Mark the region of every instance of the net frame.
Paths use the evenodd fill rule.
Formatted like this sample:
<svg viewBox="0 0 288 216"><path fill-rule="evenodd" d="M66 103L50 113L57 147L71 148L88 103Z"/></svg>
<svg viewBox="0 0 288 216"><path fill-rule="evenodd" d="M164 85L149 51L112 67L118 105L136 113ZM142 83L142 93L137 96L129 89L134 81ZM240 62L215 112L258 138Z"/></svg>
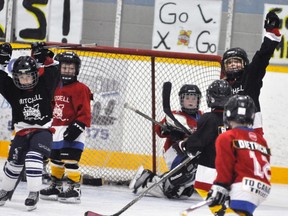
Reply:
<svg viewBox="0 0 288 216"><path fill-rule="evenodd" d="M221 57L216 55L196 54L169 52L136 49L90 46L87 47L82 45L70 44L48 43L48 45L55 54L65 51L73 51L77 53L82 61L81 71L78 79L88 85L94 94L101 94L103 102L95 101L91 103L93 118L97 115L96 124L104 124L105 119L101 113L105 112L105 108L103 108L103 103L106 103L106 114L109 113L109 99L104 99L108 94L113 95L119 99L114 101L114 103L110 102L110 113L113 106L121 107L116 113L114 109L115 116L110 115L111 118L105 121L118 121L122 123L114 127L116 128L123 127L117 133L116 129L109 128L110 132L116 134L112 139L113 148L102 147L108 144L95 139L91 139L91 134L93 130L100 134L101 130L105 130L105 126L89 128L87 143L80 162L80 167L83 175L95 178L101 178L108 182L125 183L130 182L139 166L150 169L155 173L160 174L168 170L162 155L162 148L165 140L158 137L155 132L153 123L130 111L124 108L124 104L127 103L140 110L155 120L159 121L164 117L164 113L162 109L162 84L166 81L171 81L173 85L171 97L171 109L179 109L178 91L183 84L197 84L202 92L202 101L200 105L200 109L205 112L209 110L206 104L206 89L211 82L220 78L221 72ZM104 91L103 82L107 82L106 88L110 91ZM97 88L94 83L101 83L102 80L101 88ZM122 143L121 148L116 142ZM110 126L106 125L106 129Z"/></svg>

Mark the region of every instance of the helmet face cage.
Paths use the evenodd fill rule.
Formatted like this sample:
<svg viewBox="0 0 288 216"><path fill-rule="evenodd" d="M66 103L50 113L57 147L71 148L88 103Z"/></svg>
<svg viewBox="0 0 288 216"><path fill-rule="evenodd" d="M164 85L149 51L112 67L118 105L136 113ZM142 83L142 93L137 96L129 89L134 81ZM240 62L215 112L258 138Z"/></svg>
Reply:
<svg viewBox="0 0 288 216"><path fill-rule="evenodd" d="M0 56L1 56L0 60L0 64L4 65L5 67L8 64L11 58L12 52L12 48L10 44L8 43L4 43L0 45Z"/></svg>
<svg viewBox="0 0 288 216"><path fill-rule="evenodd" d="M222 66L222 68L228 80L231 79L236 79L240 77L244 69L249 63L248 57L246 51L241 48L237 47L238 48L232 48L226 51L223 56L221 64ZM226 70L226 65L229 59L230 60L232 59L237 59L241 61L242 67L241 69L237 68L231 70Z"/></svg>
<svg viewBox="0 0 288 216"><path fill-rule="evenodd" d="M13 66L12 75L14 84L20 89L23 90L31 89L35 87L37 85L39 78L38 70L36 64L36 62L32 57L28 56L20 56L15 62ZM31 77L31 83L23 84L20 81L19 77L23 75L26 75Z"/></svg>
<svg viewBox="0 0 288 216"><path fill-rule="evenodd" d="M178 96L179 94L179 98L181 109L182 111L187 113L190 114L196 114L198 112L200 104L202 94L201 93L200 89L195 85L183 85L180 90ZM184 107L184 98L188 95L193 95L197 97L197 104L195 108L190 108Z"/></svg>
<svg viewBox="0 0 288 216"><path fill-rule="evenodd" d="M228 101L225 105L224 108L224 113L223 118L224 124L230 127L230 121L234 121L238 123L243 124L252 125L254 120L256 108L254 102L251 97L247 96L237 95L233 95Z"/></svg>
<svg viewBox="0 0 288 216"><path fill-rule="evenodd" d="M223 109L225 104L232 95L232 88L227 81L223 80L214 80L209 86L207 90L206 97L206 99L208 107L213 108L218 108Z"/></svg>
<svg viewBox="0 0 288 216"><path fill-rule="evenodd" d="M75 64L76 74L75 72L76 77L79 73L81 64L81 60L77 54L73 52L62 52L64 53L60 53L56 55L54 59L60 63L60 68L62 63Z"/></svg>

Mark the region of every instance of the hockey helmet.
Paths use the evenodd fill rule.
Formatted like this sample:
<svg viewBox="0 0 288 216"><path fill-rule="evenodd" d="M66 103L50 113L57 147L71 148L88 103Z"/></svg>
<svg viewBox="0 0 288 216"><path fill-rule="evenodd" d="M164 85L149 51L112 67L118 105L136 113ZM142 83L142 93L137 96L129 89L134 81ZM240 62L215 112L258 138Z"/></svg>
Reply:
<svg viewBox="0 0 288 216"><path fill-rule="evenodd" d="M225 104L232 95L232 88L228 82L224 80L214 80L208 87L206 93L206 99L208 107L213 108L218 108L223 109Z"/></svg>
<svg viewBox="0 0 288 216"><path fill-rule="evenodd" d="M254 119L255 115L256 107L253 100L250 96L244 95L233 95L228 101L225 105L224 107L224 111L223 120L225 125L230 126L229 121L234 121L242 124L246 124L250 125L253 124Z"/></svg>
<svg viewBox="0 0 288 216"><path fill-rule="evenodd" d="M181 110L189 114L194 114L198 112L200 104L201 98L202 95L200 90L197 85L188 84L184 84L180 89L179 94L178 92L180 102ZM195 108L190 108L184 107L184 99L186 95L194 95L196 96L198 101L197 102L197 107Z"/></svg>
<svg viewBox="0 0 288 216"><path fill-rule="evenodd" d="M37 68L36 62L33 57L27 56L20 56L14 63L12 71L12 75L14 83L19 89L24 90L30 89L34 88L37 84L39 79L38 69ZM23 77L25 74L27 78L28 76L29 78L29 82L25 83L22 82L24 81L20 81Z"/></svg>

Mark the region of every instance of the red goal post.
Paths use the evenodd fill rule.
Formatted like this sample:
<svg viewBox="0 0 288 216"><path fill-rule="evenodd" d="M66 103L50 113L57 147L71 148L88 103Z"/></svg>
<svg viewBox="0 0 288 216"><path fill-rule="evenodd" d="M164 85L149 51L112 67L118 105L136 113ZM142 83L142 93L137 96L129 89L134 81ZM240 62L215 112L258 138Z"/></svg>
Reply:
<svg viewBox="0 0 288 216"><path fill-rule="evenodd" d="M206 98L206 88L214 79L219 79L221 70L221 56L167 52L147 50L115 48L64 44L48 44L55 53L71 50L77 53L82 61L80 72L78 79L89 86L94 95L94 99L91 103L92 113L92 126L86 130L87 136L85 148L80 163L83 174L117 183L130 181L138 167L142 165L146 168L162 174L167 169L162 157L162 148L164 141L155 135L152 122L132 111L124 108L125 102L159 122L165 116L162 107L162 86L165 81L170 81L173 85L171 96L171 109L180 109L178 94L180 87L185 84L197 84L202 92L202 101L200 106L203 111L207 111Z"/></svg>

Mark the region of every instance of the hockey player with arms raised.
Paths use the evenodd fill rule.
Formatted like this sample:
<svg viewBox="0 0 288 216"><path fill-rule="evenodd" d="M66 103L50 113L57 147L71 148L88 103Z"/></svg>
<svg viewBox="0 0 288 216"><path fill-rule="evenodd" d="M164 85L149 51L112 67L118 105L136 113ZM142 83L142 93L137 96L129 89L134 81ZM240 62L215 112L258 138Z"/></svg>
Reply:
<svg viewBox="0 0 288 216"><path fill-rule="evenodd" d="M40 190L40 199L56 200L63 202L79 203L81 195L80 185L81 175L78 164L80 160L84 148L85 138L85 128L90 126L91 118L90 100L92 99L92 94L89 88L84 84L78 81L77 77L80 71L81 61L78 55L73 52L64 52L57 55L55 58L60 64L61 77L62 81L56 90L53 102L54 106L53 117L53 126L56 130L53 139L52 149L50 157L51 179L51 185L47 188ZM68 188L63 191L63 179L65 173L68 180Z"/></svg>
<svg viewBox="0 0 288 216"><path fill-rule="evenodd" d="M266 141L261 134L257 132L251 127L255 116L256 107L251 97L236 95L229 99L224 108L224 123L231 129L219 135L216 141L216 158L215 162L217 174L216 178L208 194L207 200L211 201L210 206L220 205L230 198L229 207L239 215L244 216L252 216L257 206L261 203L268 197L271 188L270 183L271 174L270 165L270 150L267 145Z"/></svg>
<svg viewBox="0 0 288 216"><path fill-rule="evenodd" d="M197 167L197 160L195 158L164 182L164 184L150 191L149 194L155 196L172 198L189 197L193 194L194 190L193 186ZM201 97L201 92L197 85L186 84L181 87L179 93L179 98L181 107L181 111L176 110L172 111L173 114L178 121L192 132L192 133L197 130L197 122L202 113L199 108ZM171 170L188 157L187 155L175 150L175 146L179 141L188 136L180 129L174 126L174 125L168 117L161 120L161 123L167 127L164 129L160 125L155 125L155 130L158 136L166 139L164 146L164 158L168 168ZM130 188L134 189L134 193L139 193L158 181L162 177L156 175L151 171L140 167L130 184Z"/></svg>
<svg viewBox="0 0 288 216"><path fill-rule="evenodd" d="M27 183L27 188L29 192L28 198L24 201L28 210L32 210L36 208L42 183L43 156L49 156L51 151L52 135L53 130L51 129L52 119L52 112L51 101L60 78L57 67L52 58L54 54L49 50L44 48L45 44L41 43L32 44L32 54L34 58L27 56L20 56L14 63L12 71L12 78L4 71L0 71L0 92L10 104L12 108L12 116L16 134L10 146L8 157L3 169L4 173L0 193L0 206L4 205L13 191L18 178L25 164ZM3 60L11 56L12 50L10 43L0 44L0 60L2 65Z"/></svg>
<svg viewBox="0 0 288 216"><path fill-rule="evenodd" d="M223 54L222 63L222 69L224 74L223 78L229 82L233 90L233 94L248 95L254 100L256 107L256 111L255 118L253 126L258 132L263 133L262 124L262 118L260 106L259 99L260 92L263 84L263 79L265 75L266 71L266 67L269 65L269 61L273 54L277 46L281 40L281 35L279 31L280 23L279 16L274 12L278 10L271 10L266 16L264 27L266 29L266 33L263 41L259 51L256 52L250 64L248 59L247 54L243 49L238 47L229 49Z"/></svg>

